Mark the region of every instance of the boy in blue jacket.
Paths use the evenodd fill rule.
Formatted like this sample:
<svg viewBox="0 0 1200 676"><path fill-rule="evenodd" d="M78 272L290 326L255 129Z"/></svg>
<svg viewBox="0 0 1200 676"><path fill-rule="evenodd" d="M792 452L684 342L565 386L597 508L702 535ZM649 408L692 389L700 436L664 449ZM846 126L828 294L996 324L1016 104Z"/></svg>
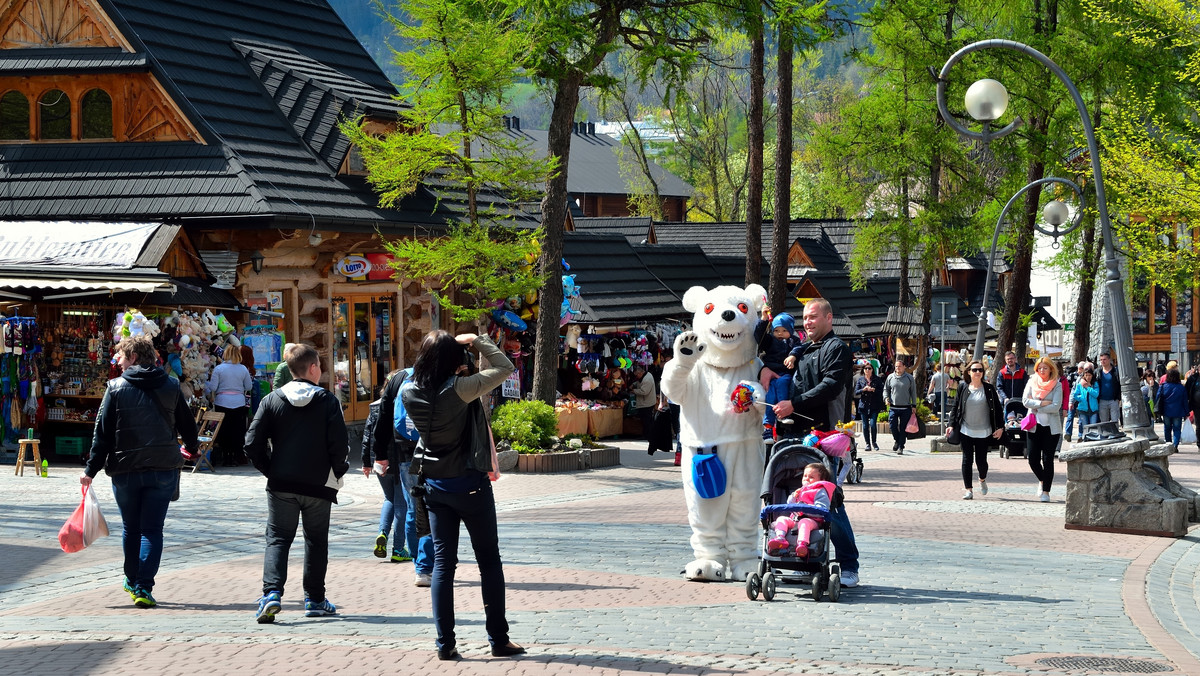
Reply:
<svg viewBox="0 0 1200 676"><path fill-rule="evenodd" d="M760 373L760 382L767 391L763 437L764 441L773 442L776 417L772 405L790 397L791 376L790 371L784 364L785 357L804 340L796 333L794 319L789 313L781 313L772 319L769 307L764 306L761 317L755 328L754 334L764 366Z"/></svg>

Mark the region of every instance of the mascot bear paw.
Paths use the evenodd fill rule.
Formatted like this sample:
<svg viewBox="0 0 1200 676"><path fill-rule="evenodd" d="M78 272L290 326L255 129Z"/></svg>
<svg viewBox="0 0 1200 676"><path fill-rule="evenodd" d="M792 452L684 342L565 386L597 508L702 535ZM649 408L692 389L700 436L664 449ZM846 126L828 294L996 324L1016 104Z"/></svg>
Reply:
<svg viewBox="0 0 1200 676"><path fill-rule="evenodd" d="M724 565L716 561L697 559L686 564L684 571L686 578L693 581L710 581L721 582L726 581L726 573Z"/></svg>

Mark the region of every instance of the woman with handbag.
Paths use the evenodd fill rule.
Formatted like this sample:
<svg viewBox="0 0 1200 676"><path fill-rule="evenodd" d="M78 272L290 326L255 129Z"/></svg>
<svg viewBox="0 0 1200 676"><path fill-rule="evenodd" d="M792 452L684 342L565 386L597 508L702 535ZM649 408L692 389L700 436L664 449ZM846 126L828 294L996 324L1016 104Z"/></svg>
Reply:
<svg viewBox="0 0 1200 676"><path fill-rule="evenodd" d="M987 454L989 447L1003 435L1004 412L996 388L985 380L985 368L981 361L971 361L967 367L968 381L959 387L953 408L950 414L946 431L947 441L953 444L955 435L962 450L962 473L965 489L963 500L973 499L972 475L972 462L977 465L982 495L989 493L986 478L988 473Z"/></svg>
<svg viewBox="0 0 1200 676"><path fill-rule="evenodd" d="M1031 469L1039 481L1039 501L1050 502L1049 493L1053 479L1054 454L1061 434L1061 414L1062 389L1058 380L1057 368L1050 359L1043 357L1037 362L1033 376L1029 378L1023 393L1022 403L1029 411L1026 417L1033 416L1035 420L1023 421L1022 428L1029 427L1026 437L1026 454Z"/></svg>
<svg viewBox="0 0 1200 676"><path fill-rule="evenodd" d="M879 412L883 410L883 381L874 371L874 367L869 361L862 365L862 373L856 379L854 385L854 396L857 403L857 412L862 424L865 450L879 451L877 440L877 417Z"/></svg>
<svg viewBox="0 0 1200 676"><path fill-rule="evenodd" d="M497 387L516 369L508 358L485 336L462 334L457 336L438 330L425 335L413 367L412 382L401 389L401 399L420 436L412 465L420 481L415 493L423 489L435 554L431 588L438 657L442 660L460 660L456 645L453 588L461 524L466 526L479 567L486 628L493 656L507 657L524 653L526 649L510 642L505 614L505 585L499 548L495 502L489 476L494 463L490 431L481 398ZM473 356L482 356L490 366L472 374Z"/></svg>

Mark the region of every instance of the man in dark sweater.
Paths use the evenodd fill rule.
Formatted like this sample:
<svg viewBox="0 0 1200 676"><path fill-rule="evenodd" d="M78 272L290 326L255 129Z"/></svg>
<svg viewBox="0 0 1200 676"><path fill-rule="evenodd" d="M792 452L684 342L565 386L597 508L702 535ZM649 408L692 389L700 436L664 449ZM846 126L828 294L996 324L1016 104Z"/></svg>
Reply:
<svg viewBox="0 0 1200 676"><path fill-rule="evenodd" d="M336 607L325 598L325 578L328 561L328 539L331 505L336 502L342 476L349 470L347 433L339 401L333 394L316 385L322 374L318 352L309 345L297 344L283 353L294 380L264 398L247 435L245 451L256 468L267 477L268 513L262 594L255 617L258 623L271 623L279 611L287 575L288 554L301 518L305 543L304 580L306 617L336 614Z"/></svg>

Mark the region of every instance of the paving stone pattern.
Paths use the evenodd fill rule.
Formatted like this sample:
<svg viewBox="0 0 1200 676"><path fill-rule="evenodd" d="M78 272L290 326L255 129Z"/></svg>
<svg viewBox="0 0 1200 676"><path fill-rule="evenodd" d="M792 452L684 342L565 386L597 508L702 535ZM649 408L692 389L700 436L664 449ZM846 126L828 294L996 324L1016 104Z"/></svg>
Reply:
<svg viewBox="0 0 1200 676"><path fill-rule="evenodd" d="M637 442L623 443L622 467L559 475L506 475L496 485L511 637L531 650L523 659L497 660L487 652L477 573L467 537L462 538L456 587L457 631L464 662L444 665L434 655L429 590L412 586L413 567L371 557L380 501L376 480L351 474L332 515L328 595L341 611L333 618L303 618L300 584L303 544L294 545L283 611L275 625L256 625L251 617L260 589L265 508L262 478L247 469L183 476L183 498L170 508L155 610L135 610L120 588L120 522L106 477L95 481L113 533L79 554L65 555L57 548L56 531L78 501L77 468L55 467L48 478L0 476L0 675L59 674L403 673L431 669L480 674L755 673L918 675L941 674L1061 674L1120 673L1047 667L1037 659L1078 656L1142 660L1197 675L1185 656L1200 658L1200 596L1194 582L1200 566L1200 530L1171 543L1140 536L1062 530L1065 466L1059 464L1053 503L1038 503L1025 461L992 459L988 495L964 502L957 454L927 454L927 442L911 442L904 455L865 453L865 482L845 489L861 552L863 587L844 590L841 603L814 603L806 586L783 583L774 602L749 601L741 584L688 583L679 573L691 556L679 472L666 453L648 457ZM1154 619L1131 614L1126 596L1132 561L1161 547L1139 584ZM1172 471L1184 485L1200 486L1200 452L1173 456ZM1184 645L1184 658L1166 648Z"/></svg>

